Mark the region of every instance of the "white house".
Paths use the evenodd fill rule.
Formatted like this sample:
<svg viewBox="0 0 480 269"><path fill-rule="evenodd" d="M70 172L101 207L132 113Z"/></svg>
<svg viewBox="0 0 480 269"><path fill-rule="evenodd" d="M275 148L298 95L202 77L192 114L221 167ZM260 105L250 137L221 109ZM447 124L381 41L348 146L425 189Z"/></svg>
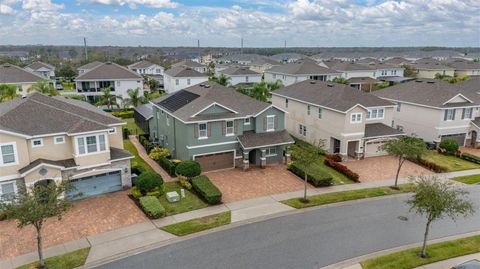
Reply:
<svg viewBox="0 0 480 269"><path fill-rule="evenodd" d="M143 77L136 73L124 67L114 63L108 62L99 65L79 75L75 80L77 93L85 95L89 102L96 102L96 96L100 96L103 95L102 89L106 88L110 88L112 94L124 98L128 97L127 90L140 88L143 96Z"/></svg>
<svg viewBox="0 0 480 269"><path fill-rule="evenodd" d="M402 67L391 64L380 62L371 62L367 63L363 63L363 65L365 65L371 68L375 69L374 76L373 78L392 77L404 77L404 68Z"/></svg>
<svg viewBox="0 0 480 269"><path fill-rule="evenodd" d="M332 60L329 60L319 63L323 66L335 70L341 74L341 76L347 79L353 78L364 77L376 78L376 69L367 65L364 65L348 61Z"/></svg>
<svg viewBox="0 0 480 269"><path fill-rule="evenodd" d="M172 93L180 90L203 82L208 81L208 76L193 69L189 67L177 66L165 71L164 74L164 89L166 93Z"/></svg>
<svg viewBox="0 0 480 269"><path fill-rule="evenodd" d="M142 61L129 65L128 68L129 69L141 75L163 75L164 69L164 67L146 60L142 60Z"/></svg>
<svg viewBox="0 0 480 269"><path fill-rule="evenodd" d="M94 62L88 63L77 68L78 73L81 74L86 72L98 66L103 64L103 62L95 61Z"/></svg>
<svg viewBox="0 0 480 269"><path fill-rule="evenodd" d="M54 79L55 77L55 67L51 65L38 61L26 66L25 68L26 70L32 72L41 76L45 78L46 79Z"/></svg>
<svg viewBox="0 0 480 269"><path fill-rule="evenodd" d="M230 79L229 83L234 86L239 84L250 85L254 83L258 83L261 82L262 78L262 74L256 72L251 70L247 67L230 67L217 73L217 76L224 75Z"/></svg>
<svg viewBox="0 0 480 269"><path fill-rule="evenodd" d="M172 69L174 67L187 67L192 69L198 72L202 73L206 73L207 71L207 66L190 60L184 60L182 61L172 65Z"/></svg>

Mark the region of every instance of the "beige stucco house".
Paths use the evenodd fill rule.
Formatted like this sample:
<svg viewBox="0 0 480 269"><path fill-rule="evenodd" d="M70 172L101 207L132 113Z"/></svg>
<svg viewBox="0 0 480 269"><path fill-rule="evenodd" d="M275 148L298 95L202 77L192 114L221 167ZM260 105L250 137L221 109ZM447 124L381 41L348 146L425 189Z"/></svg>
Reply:
<svg viewBox="0 0 480 269"><path fill-rule="evenodd" d="M46 79L46 78L17 66L7 63L3 63L5 64L0 64L0 84L4 84L15 85L17 88L17 94L22 95L26 95L29 89L37 82Z"/></svg>
<svg viewBox="0 0 480 269"><path fill-rule="evenodd" d="M78 193L82 193L82 198L118 190L131 186L130 165L131 154L123 150L122 129L124 122L84 102L60 97L51 97L38 93L34 93L24 98L18 98L0 104L0 196L15 193L22 184L28 187L52 181L58 182L64 180L72 181L75 189L65 193L67 197L76 198Z"/></svg>
<svg viewBox="0 0 480 269"><path fill-rule="evenodd" d="M455 74L455 68L448 66L444 63L440 61L434 59L428 58L423 58L425 59L420 59L411 64L412 68L416 71L417 75L416 74L417 78L422 78L433 79L438 74L444 76L448 76L453 77Z"/></svg>
<svg viewBox="0 0 480 269"><path fill-rule="evenodd" d="M272 93L272 103L288 112L286 116L286 126L288 131L296 137L311 143L321 140L325 142L325 148L332 153L339 153L345 158L362 158L387 154L379 150L379 146L388 140L397 137L403 133L392 127L394 104L370 94L355 89L347 85L321 81L307 80L278 90Z"/></svg>
<svg viewBox="0 0 480 269"><path fill-rule="evenodd" d="M409 135L419 137L423 139L427 142L439 143L445 139L456 139L461 146L476 146L480 141L478 135L480 124L480 96L478 93L479 89L470 88L461 83L453 84L444 81L431 79L417 79L417 80L392 86L374 93L378 97L395 103L396 107L393 116L394 126Z"/></svg>

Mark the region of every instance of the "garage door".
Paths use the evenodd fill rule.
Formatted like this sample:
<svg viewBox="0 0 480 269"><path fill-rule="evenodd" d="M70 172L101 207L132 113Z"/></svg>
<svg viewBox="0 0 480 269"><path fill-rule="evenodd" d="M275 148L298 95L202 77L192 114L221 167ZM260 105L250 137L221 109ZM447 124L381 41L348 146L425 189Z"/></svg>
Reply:
<svg viewBox="0 0 480 269"><path fill-rule="evenodd" d="M212 154L197 156L195 158L196 161L198 161L202 169L202 171L209 171L229 168L233 168L234 166L234 152L223 152L225 153L220 153Z"/></svg>
<svg viewBox="0 0 480 269"><path fill-rule="evenodd" d="M120 171L112 172L93 176L76 179L71 181L74 188L66 193L66 197L73 200L78 199L82 199L93 196L102 194L121 190L122 188Z"/></svg>
<svg viewBox="0 0 480 269"><path fill-rule="evenodd" d="M365 145L365 157L370 157L387 155L387 152L379 150L380 146L384 144L384 141L375 141L373 142L367 142Z"/></svg>
<svg viewBox="0 0 480 269"><path fill-rule="evenodd" d="M446 139L452 139L456 141L457 141L460 146L464 146L466 134L464 133L462 134L457 134L445 135L441 137L441 141L445 140Z"/></svg>

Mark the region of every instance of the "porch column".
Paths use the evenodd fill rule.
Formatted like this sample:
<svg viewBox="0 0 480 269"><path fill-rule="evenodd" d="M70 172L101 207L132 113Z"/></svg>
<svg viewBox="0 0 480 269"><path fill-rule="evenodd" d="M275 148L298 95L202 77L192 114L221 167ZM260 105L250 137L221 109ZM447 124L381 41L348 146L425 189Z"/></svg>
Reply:
<svg viewBox="0 0 480 269"><path fill-rule="evenodd" d="M249 151L244 151L243 154L243 171L247 171L249 168Z"/></svg>
<svg viewBox="0 0 480 269"><path fill-rule="evenodd" d="M261 163L261 168L265 168L266 166L266 151L267 150L263 149L261 151L261 159L260 157Z"/></svg>
<svg viewBox="0 0 480 269"><path fill-rule="evenodd" d="M287 166L291 161L290 146L286 146L285 149L285 150L284 162Z"/></svg>

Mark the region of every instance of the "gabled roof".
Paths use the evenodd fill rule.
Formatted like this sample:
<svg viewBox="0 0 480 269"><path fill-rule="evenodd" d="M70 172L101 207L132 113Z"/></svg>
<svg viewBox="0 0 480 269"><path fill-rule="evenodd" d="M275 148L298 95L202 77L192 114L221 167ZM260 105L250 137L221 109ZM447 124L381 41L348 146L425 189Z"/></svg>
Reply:
<svg viewBox="0 0 480 269"><path fill-rule="evenodd" d="M394 57L384 61L382 62L384 63L390 64L398 66L405 64L410 64L411 61L408 60L402 57Z"/></svg>
<svg viewBox="0 0 480 269"><path fill-rule="evenodd" d="M77 68L79 70L89 70L94 68L102 64L103 64L103 62L95 61L94 62L88 63Z"/></svg>
<svg viewBox="0 0 480 269"><path fill-rule="evenodd" d="M247 67L240 67L235 66L219 71L219 73L227 75L234 75L232 76L239 75L256 75L261 76L261 74L257 72L251 70Z"/></svg>
<svg viewBox="0 0 480 269"><path fill-rule="evenodd" d="M185 89L178 92L166 95L153 100L152 103L163 110L168 112L184 122L190 122L230 118L240 118L255 115L261 112L272 105L259 101L213 82L205 82ZM218 105L229 111L224 113L214 114L197 114L214 105ZM172 103L176 104L171 106Z"/></svg>
<svg viewBox="0 0 480 269"><path fill-rule="evenodd" d="M200 64L200 63L189 60L185 60L181 61L172 65L172 67L189 67L194 68L203 67L207 67L204 65Z"/></svg>
<svg viewBox="0 0 480 269"><path fill-rule="evenodd" d="M295 62L282 65L274 66L266 71L270 73L277 73L295 75L312 75L333 74L338 73L337 71L318 65L314 60L308 59L304 59Z"/></svg>
<svg viewBox="0 0 480 269"><path fill-rule="evenodd" d="M237 137L237 138L241 145L243 149L251 149L260 147L273 146L292 144L295 142L288 132L285 130L280 130L282 131L266 132L260 133L256 133L252 131L245 132L241 135Z"/></svg>
<svg viewBox="0 0 480 269"><path fill-rule="evenodd" d="M412 63L411 65L414 69L425 70L453 70L455 69L446 65L442 62L431 58L422 58Z"/></svg>
<svg viewBox="0 0 480 269"><path fill-rule="evenodd" d="M263 57L251 63L251 65L260 65L269 64L273 66L277 65L281 65L281 63L273 59L267 57Z"/></svg>
<svg viewBox="0 0 480 269"><path fill-rule="evenodd" d="M331 60L327 60L327 61L322 62L331 69L338 71L372 71L377 69L368 65L359 64L354 62L348 61Z"/></svg>
<svg viewBox="0 0 480 269"><path fill-rule="evenodd" d="M45 68L51 70L55 69L55 67L51 65L38 61L27 66L26 68L29 68L33 70L37 70L41 68Z"/></svg>
<svg viewBox="0 0 480 269"><path fill-rule="evenodd" d="M85 102L61 97L51 97L35 92L23 99L19 98L9 101L0 104L0 130L12 132L28 136L62 133L70 134L110 129L109 125L118 125L124 122L108 114Z"/></svg>
<svg viewBox="0 0 480 269"><path fill-rule="evenodd" d="M153 117L153 111L151 102L146 104L140 105L134 108L135 112L136 111L141 115L147 120Z"/></svg>
<svg viewBox="0 0 480 269"><path fill-rule="evenodd" d="M177 67L173 67L165 72L165 74L170 76L173 77L208 77L208 75L199 72L189 67L181 66L175 66Z"/></svg>
<svg viewBox="0 0 480 269"><path fill-rule="evenodd" d="M79 75L75 80L89 80L110 79L131 79L135 80L142 79L140 75L124 67L112 62L106 62L108 63L103 63Z"/></svg>
<svg viewBox="0 0 480 269"><path fill-rule="evenodd" d="M1 65L0 66L0 83L33 83L42 80L46 79L45 78L32 72L26 70L17 66L10 64L6 63Z"/></svg>
<svg viewBox="0 0 480 269"><path fill-rule="evenodd" d="M402 131L396 129L386 125L382 123L372 123L370 124L365 124L365 127L364 138L373 138L377 137L394 136L398 136L404 134Z"/></svg>
<svg viewBox="0 0 480 269"><path fill-rule="evenodd" d="M480 63L471 61L463 60L456 60L448 63L448 65L456 70L480 70Z"/></svg>
<svg viewBox="0 0 480 269"><path fill-rule="evenodd" d="M464 99L471 101L470 105L476 105L480 104L480 96L474 92L466 90L465 86L462 86L461 83L453 84L444 81L431 79L418 79L413 81L402 83L380 90L374 92L373 94L377 96L385 99L422 105L441 108L446 107L452 107L452 104L448 102L458 96ZM460 106L468 105L465 103L456 103Z"/></svg>
<svg viewBox="0 0 480 269"><path fill-rule="evenodd" d="M151 62L146 60L142 60L142 61L137 62L128 66L129 69L146 68L150 67L157 64Z"/></svg>
<svg viewBox="0 0 480 269"><path fill-rule="evenodd" d="M372 62L368 63L361 63L361 64L369 67L375 69L390 69L394 68L398 69L402 67L400 67L392 64L381 62Z"/></svg>
<svg viewBox="0 0 480 269"><path fill-rule="evenodd" d="M348 85L311 80L307 80L283 88L272 92L272 95L277 95L307 103L342 112L346 112L358 105L365 107L392 106L392 103L365 92L355 89Z"/></svg>

